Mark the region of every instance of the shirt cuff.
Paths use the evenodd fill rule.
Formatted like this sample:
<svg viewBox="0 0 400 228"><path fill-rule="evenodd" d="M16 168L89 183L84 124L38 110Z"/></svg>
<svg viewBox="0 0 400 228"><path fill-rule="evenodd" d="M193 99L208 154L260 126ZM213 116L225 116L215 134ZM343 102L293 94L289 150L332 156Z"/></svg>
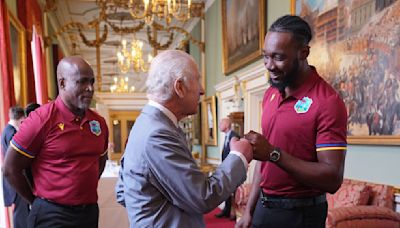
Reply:
<svg viewBox="0 0 400 228"><path fill-rule="evenodd" d="M247 159L245 158L243 154L237 151L230 151L230 154L233 154L240 157L243 163L245 168L247 169L248 165Z"/></svg>

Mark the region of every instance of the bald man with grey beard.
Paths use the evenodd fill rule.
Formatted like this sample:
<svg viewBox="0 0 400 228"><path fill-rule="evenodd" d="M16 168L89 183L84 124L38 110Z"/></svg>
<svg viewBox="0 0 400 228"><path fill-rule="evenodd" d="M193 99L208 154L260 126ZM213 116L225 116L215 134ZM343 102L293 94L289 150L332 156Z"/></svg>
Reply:
<svg viewBox="0 0 400 228"><path fill-rule="evenodd" d="M99 209L97 203L98 198L97 193L98 180L104 168L107 157L108 135L108 130L105 119L89 108L94 94L94 76L92 68L85 60L77 56L61 59L57 69L57 78L59 94L56 100L42 106L31 113L12 140L5 159L4 172L5 176L10 183L23 198L32 205L31 211L28 218L28 227L90 227L97 228L98 224ZM23 173L31 167L34 182L32 190Z"/></svg>

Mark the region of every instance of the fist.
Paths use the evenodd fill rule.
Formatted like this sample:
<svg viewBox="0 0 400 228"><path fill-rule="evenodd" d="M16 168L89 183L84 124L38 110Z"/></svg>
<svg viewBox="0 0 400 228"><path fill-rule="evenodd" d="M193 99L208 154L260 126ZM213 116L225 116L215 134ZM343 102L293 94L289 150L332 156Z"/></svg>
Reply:
<svg viewBox="0 0 400 228"><path fill-rule="evenodd" d="M238 138L234 137L230 140L230 149L234 151L237 151L243 154L247 161L248 162L250 162L253 158L253 150L251 145L248 140L247 140L243 138L239 140Z"/></svg>
<svg viewBox="0 0 400 228"><path fill-rule="evenodd" d="M257 160L264 161L268 161L269 159L269 154L273 151L273 147L267 140L263 135L254 131L251 131L246 134L245 134L244 138L249 141L253 148L253 158Z"/></svg>

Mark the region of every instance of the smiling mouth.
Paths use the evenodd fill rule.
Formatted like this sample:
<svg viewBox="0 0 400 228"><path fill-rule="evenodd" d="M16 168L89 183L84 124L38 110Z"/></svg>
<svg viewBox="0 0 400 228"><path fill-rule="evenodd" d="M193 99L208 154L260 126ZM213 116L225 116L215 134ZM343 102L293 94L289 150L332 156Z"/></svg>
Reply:
<svg viewBox="0 0 400 228"><path fill-rule="evenodd" d="M280 77L280 75L275 74L271 73L270 72L270 76L271 80L277 81L281 80L279 79Z"/></svg>

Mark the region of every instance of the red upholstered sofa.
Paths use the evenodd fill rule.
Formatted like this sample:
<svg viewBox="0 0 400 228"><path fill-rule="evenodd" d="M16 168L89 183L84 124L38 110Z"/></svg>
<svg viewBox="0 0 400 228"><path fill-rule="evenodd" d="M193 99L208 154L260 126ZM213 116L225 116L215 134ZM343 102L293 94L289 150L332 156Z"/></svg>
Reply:
<svg viewBox="0 0 400 228"><path fill-rule="evenodd" d="M400 228L400 214L394 211L394 200L393 200L395 188L392 186L381 184L377 184L361 181L345 179L340 189L333 195L327 193L328 207L328 214L326 224L326 228L382 228ZM244 184L237 188L234 206L237 214L237 218L241 217L245 208L250 190L252 184Z"/></svg>

